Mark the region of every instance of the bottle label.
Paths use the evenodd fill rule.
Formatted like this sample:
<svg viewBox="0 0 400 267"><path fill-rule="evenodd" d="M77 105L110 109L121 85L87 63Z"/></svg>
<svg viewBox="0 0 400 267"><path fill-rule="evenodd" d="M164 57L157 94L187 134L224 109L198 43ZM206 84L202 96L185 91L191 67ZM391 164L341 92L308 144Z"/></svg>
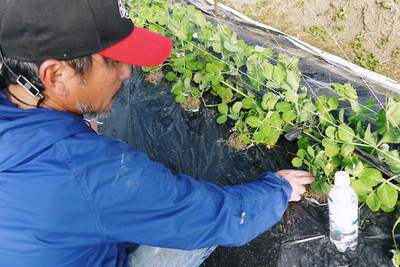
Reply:
<svg viewBox="0 0 400 267"><path fill-rule="evenodd" d="M331 231L333 231L345 234L350 233L357 231L358 227L358 206L357 195L353 194L347 197L345 196L338 196L334 198L330 196L328 199L329 210L330 226Z"/></svg>

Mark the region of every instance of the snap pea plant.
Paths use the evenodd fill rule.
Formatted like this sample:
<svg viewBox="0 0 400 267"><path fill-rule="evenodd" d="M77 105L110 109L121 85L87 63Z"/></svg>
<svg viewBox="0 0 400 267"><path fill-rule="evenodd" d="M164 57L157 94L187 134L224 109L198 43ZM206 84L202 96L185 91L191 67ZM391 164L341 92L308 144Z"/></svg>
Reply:
<svg viewBox="0 0 400 267"><path fill-rule="evenodd" d="M180 104L194 98L201 99L207 106L204 96L211 93L220 101L216 104L219 115L216 119L218 124L230 123L238 134L239 140L246 144L262 144L271 147L277 143L281 135L296 132L300 134L297 138L298 150L292 161L293 166L310 170L318 179L310 187L319 194L327 194L332 184L335 172L341 170L349 172L352 178L351 184L357 193L360 202L364 202L373 211L391 212L400 209L398 198L400 188L396 179L400 174L400 158L398 150L392 148L400 143L400 97L387 97L386 104L381 106L381 110L376 110L377 103L373 98L361 102L354 87L350 84L331 83L331 89L335 96L320 95L315 97L310 96L310 89L302 85L302 76L299 70L299 58L282 54L276 55L268 48L248 45L242 40L238 39L237 34L224 25L216 25L206 20L203 14L193 6L188 6L166 0L136 0L130 2L132 17L136 25L146 27L153 31L161 33L173 39L174 45L170 59L162 66L142 69L147 72L162 68L167 72L165 78L172 83L172 92ZM378 167L375 163L376 159L381 163ZM386 180L383 175L390 176Z"/></svg>

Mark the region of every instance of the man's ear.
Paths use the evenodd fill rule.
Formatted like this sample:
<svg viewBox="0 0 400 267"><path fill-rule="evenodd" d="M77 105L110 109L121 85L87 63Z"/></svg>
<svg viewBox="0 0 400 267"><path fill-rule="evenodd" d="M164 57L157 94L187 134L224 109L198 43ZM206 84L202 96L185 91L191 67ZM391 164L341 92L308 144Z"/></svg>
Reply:
<svg viewBox="0 0 400 267"><path fill-rule="evenodd" d="M41 65L39 71L40 78L47 92L50 92L58 96L63 97L68 97L70 93L65 83L65 78L66 74L65 72L70 70L66 66L65 62L53 59L46 59Z"/></svg>

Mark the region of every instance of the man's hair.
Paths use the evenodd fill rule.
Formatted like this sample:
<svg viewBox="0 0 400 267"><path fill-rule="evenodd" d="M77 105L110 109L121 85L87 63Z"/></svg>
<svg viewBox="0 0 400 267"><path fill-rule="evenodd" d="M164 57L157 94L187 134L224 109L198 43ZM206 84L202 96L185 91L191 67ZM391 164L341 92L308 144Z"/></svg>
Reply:
<svg viewBox="0 0 400 267"><path fill-rule="evenodd" d="M22 75L26 78L36 86L44 89L39 76L39 70L41 63L34 63L17 60L4 57L5 63L18 75ZM93 61L92 60L92 55L66 61L75 71L78 74L83 76L87 72L92 68ZM11 84L17 84L16 79L5 67L1 61L0 63L0 89L6 88ZM109 60L104 60L109 64Z"/></svg>

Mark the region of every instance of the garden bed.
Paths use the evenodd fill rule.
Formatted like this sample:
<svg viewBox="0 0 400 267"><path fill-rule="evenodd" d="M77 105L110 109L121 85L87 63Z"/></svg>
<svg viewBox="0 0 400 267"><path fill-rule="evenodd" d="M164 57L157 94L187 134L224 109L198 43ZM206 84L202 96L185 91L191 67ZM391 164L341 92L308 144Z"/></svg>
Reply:
<svg viewBox="0 0 400 267"><path fill-rule="evenodd" d="M363 67L377 72L396 80L400 82L400 1L396 0L330 0L324 1L310 0L221 0L221 2L264 24L269 25L326 51L350 61Z"/></svg>

